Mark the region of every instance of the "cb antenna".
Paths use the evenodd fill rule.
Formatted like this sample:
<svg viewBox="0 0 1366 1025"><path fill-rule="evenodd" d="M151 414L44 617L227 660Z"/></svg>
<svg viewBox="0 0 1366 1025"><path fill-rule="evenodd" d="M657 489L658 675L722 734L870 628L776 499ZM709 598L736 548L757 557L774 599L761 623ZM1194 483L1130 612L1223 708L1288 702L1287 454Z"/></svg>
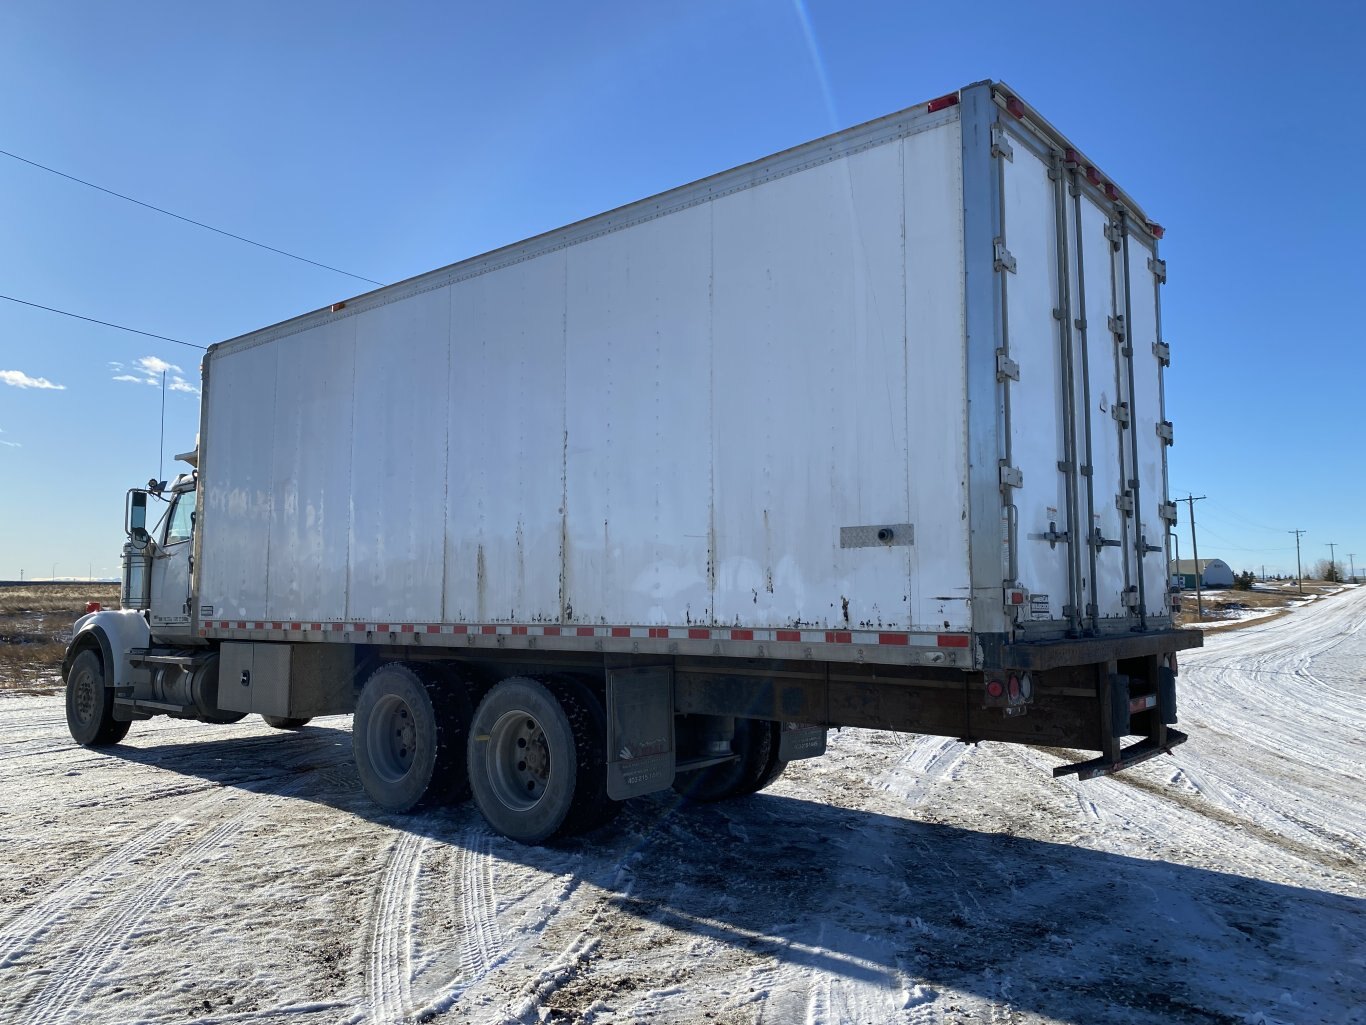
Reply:
<svg viewBox="0 0 1366 1025"><path fill-rule="evenodd" d="M164 479L164 434L166 382L167 371L163 370L161 386L161 407L159 453L159 463L158 482Z"/></svg>

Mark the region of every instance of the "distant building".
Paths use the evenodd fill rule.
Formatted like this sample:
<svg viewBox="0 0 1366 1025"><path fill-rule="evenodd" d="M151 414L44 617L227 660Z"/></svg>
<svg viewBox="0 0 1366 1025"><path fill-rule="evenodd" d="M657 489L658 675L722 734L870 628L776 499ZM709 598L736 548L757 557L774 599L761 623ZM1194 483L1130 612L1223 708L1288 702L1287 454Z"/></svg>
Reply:
<svg viewBox="0 0 1366 1025"><path fill-rule="evenodd" d="M1200 587L1205 588L1226 588L1234 585L1234 575L1229 565L1218 558L1197 560L1190 559L1176 560L1171 563L1171 586L1183 589L1194 589L1196 585L1196 573L1200 573Z"/></svg>

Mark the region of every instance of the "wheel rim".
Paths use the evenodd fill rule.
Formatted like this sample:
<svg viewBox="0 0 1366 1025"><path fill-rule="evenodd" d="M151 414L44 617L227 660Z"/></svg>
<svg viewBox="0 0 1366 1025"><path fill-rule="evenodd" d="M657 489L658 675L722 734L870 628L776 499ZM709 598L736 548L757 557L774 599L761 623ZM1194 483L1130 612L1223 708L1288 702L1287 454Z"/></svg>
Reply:
<svg viewBox="0 0 1366 1025"><path fill-rule="evenodd" d="M367 733L367 746L375 773L388 783L397 782L408 774L416 757L417 733L411 709L403 699L388 694L377 703L370 718Z"/></svg>
<svg viewBox="0 0 1366 1025"><path fill-rule="evenodd" d="M543 797L551 778L551 759L549 745L543 729L535 718L523 711L511 711L502 715L492 727L487 752L489 781L494 794L502 804L515 811L525 811L535 806Z"/></svg>
<svg viewBox="0 0 1366 1025"><path fill-rule="evenodd" d="M89 671L83 671L77 675L73 683L76 716L81 723L88 723L94 717L96 702L96 694L93 676Z"/></svg>

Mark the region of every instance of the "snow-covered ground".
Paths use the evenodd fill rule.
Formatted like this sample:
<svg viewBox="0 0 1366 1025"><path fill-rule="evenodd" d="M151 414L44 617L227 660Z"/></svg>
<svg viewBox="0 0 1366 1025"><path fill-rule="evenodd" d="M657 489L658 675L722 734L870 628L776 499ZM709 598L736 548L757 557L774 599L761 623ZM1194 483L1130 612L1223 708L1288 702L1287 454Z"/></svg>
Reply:
<svg viewBox="0 0 1366 1025"><path fill-rule="evenodd" d="M1366 1013L1366 587L1325 598L1273 622L1211 637L1205 650L1183 655L1179 701L1189 745L1116 778L1083 783L1050 778L1055 752L851 730L833 736L827 758L794 765L768 792L726 805L682 810L665 795L636 801L599 833L553 850L519 847L491 834L469 807L402 818L375 813L358 791L346 718L322 720L297 735L273 731L254 719L222 728L162 719L136 725L123 747L100 754L70 744L59 697L0 698L0 1023L346 1022L841 1023L1363 1023Z"/></svg>

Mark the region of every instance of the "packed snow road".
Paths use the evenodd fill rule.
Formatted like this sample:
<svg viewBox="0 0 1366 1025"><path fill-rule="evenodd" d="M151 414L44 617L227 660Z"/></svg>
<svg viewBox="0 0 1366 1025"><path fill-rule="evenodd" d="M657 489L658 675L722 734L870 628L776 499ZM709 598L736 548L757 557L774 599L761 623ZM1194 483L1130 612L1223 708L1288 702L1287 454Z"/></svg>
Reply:
<svg viewBox="0 0 1366 1025"><path fill-rule="evenodd" d="M522 848L490 833L469 807L400 818L377 813L358 791L346 718L323 720L293 735L252 720L218 727L162 719L136 724L123 746L97 754L69 742L60 697L0 698L0 1023L336 1022L851 1023L1342 1023L1366 1021L1366 628L1366 589L1354 589L1270 623L1210 638L1207 648L1183 657L1180 716L1191 743L1118 778L1078 783L1048 777L1061 752L854 731L833 735L827 758L795 765L767 792L725 805L685 809L663 796L633 802L613 825L560 848Z"/></svg>

